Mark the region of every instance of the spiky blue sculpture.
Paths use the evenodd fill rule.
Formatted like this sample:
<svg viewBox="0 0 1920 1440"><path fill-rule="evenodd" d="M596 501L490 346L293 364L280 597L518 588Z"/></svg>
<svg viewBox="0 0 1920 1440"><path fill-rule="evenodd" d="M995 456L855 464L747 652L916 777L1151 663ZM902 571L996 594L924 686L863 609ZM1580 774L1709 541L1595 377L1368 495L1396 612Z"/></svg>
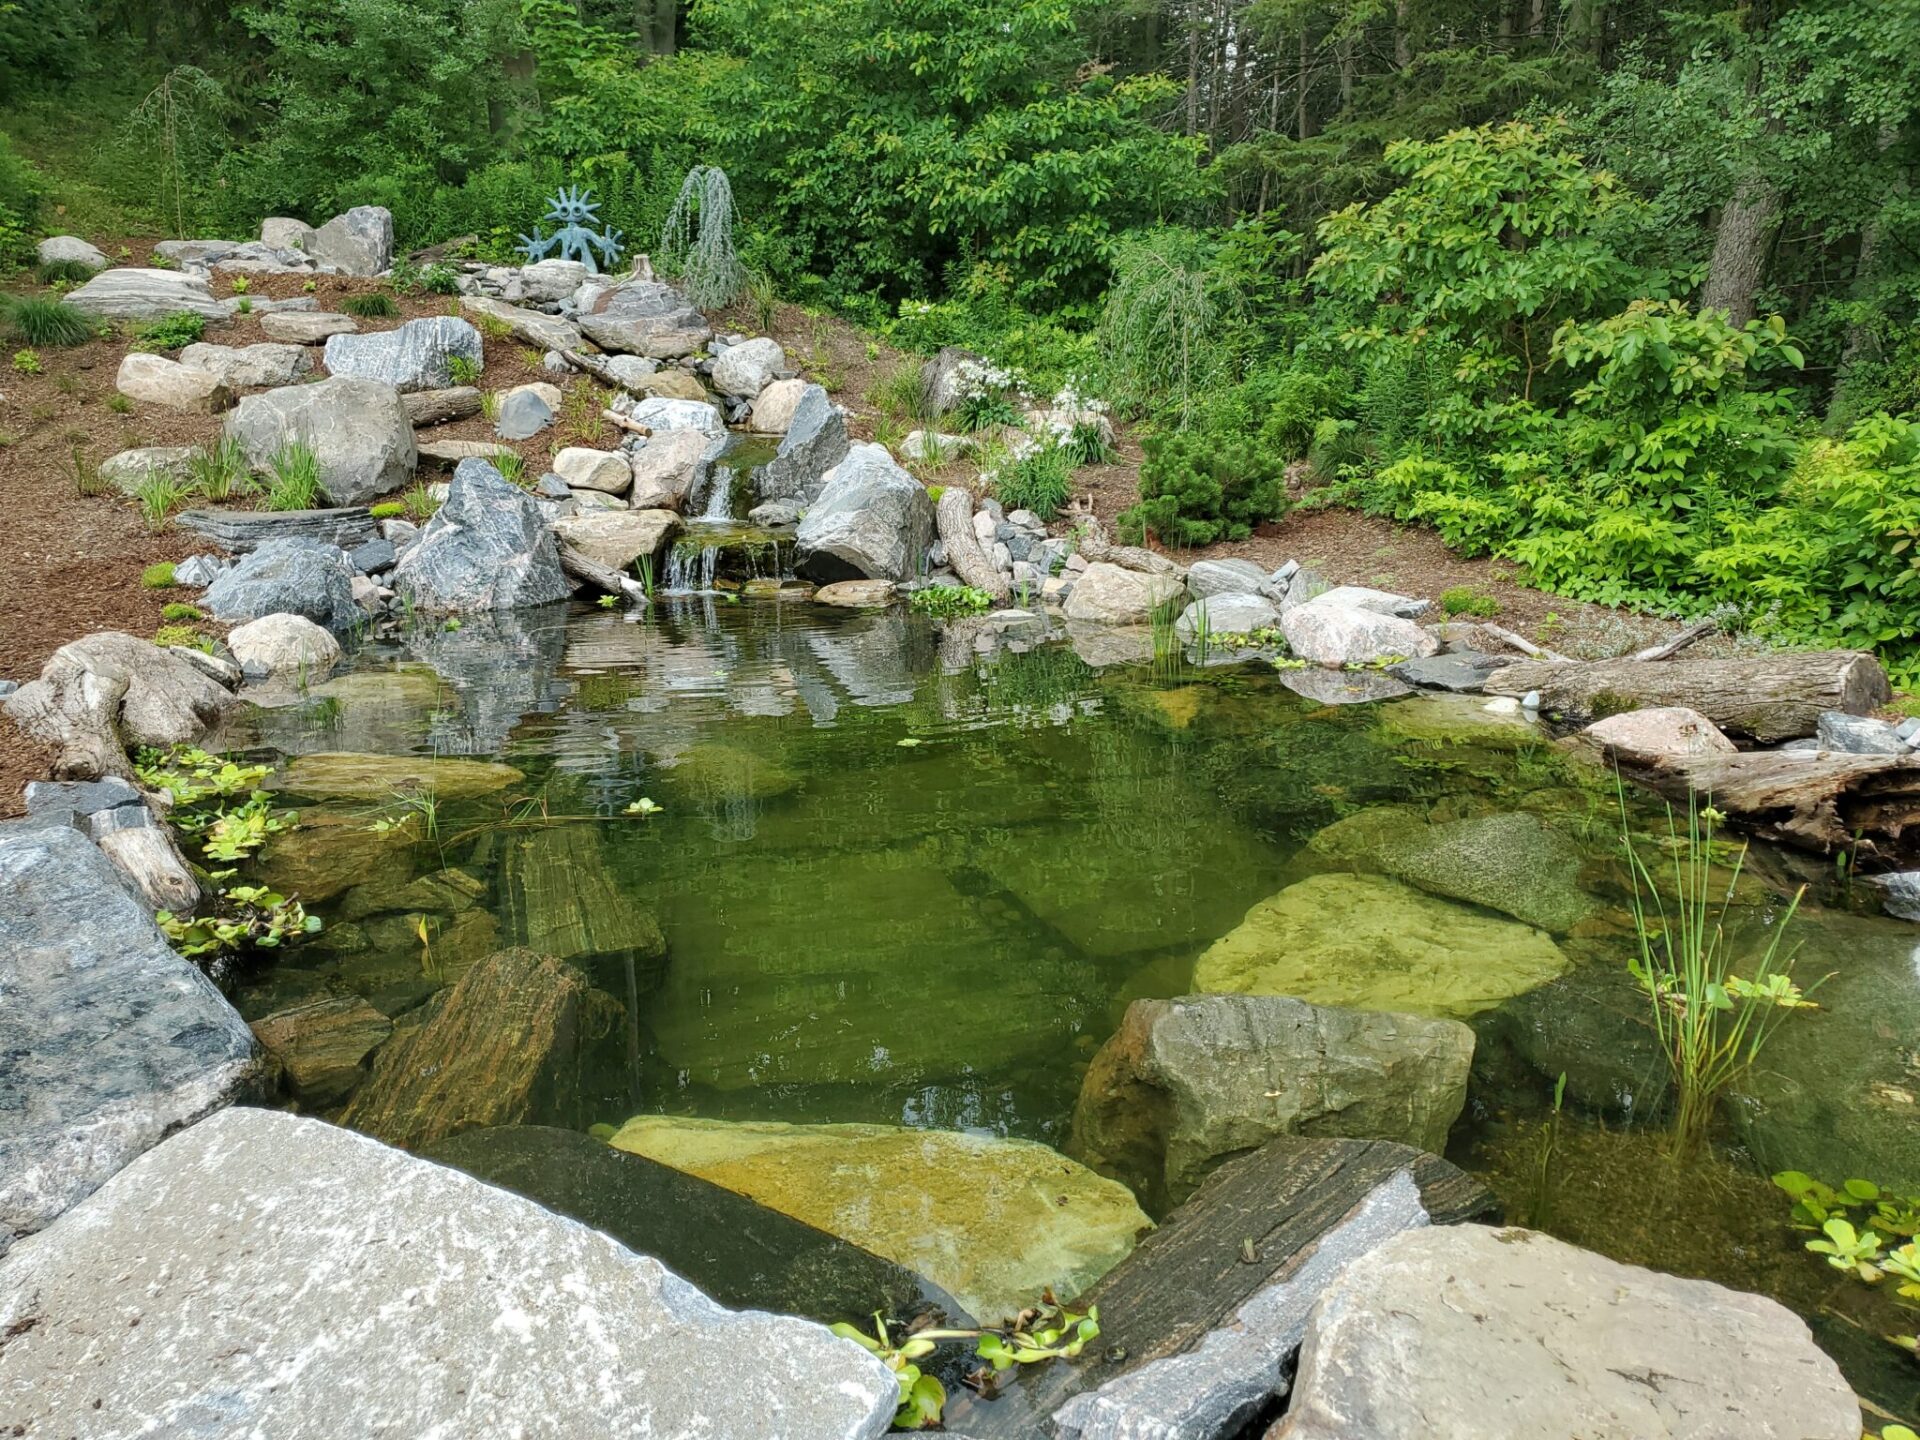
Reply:
<svg viewBox="0 0 1920 1440"><path fill-rule="evenodd" d="M621 248L621 232L610 227L600 234L587 227L598 221L596 204L585 187L570 189L564 186L548 200L549 209L543 219L560 223L552 237L521 234L519 249L530 262L548 258L558 249L557 258L583 262L590 273L600 273L593 254L596 247L609 266L618 258Z"/></svg>

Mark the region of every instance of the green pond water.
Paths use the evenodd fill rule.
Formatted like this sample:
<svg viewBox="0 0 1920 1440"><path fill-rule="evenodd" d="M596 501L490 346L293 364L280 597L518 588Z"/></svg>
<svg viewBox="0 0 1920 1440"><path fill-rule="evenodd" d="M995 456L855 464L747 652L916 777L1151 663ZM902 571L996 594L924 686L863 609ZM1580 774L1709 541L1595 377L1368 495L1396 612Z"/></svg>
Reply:
<svg viewBox="0 0 1920 1440"><path fill-rule="evenodd" d="M1649 1139L1659 1088L1627 962L1619 804L1610 779L1558 753L1541 733L1446 696L1328 707L1263 669L1106 664L1117 638L1098 631L1012 653L979 621L942 627L899 610L857 613L712 596L661 601L646 620L563 606L365 645L345 674L241 718L226 743L291 757L342 752L497 761L521 772L511 785L444 786L432 830L378 828L405 812L380 782L356 796L301 800L296 871L327 931L241 981L235 998L250 1018L322 992L359 994L403 1028L424 1001L495 947L524 942L574 962L623 1007L619 1042L594 1050L580 1122L619 1125L636 1115L898 1124L1064 1143L1084 1067L1132 998L1188 993L1201 955L1288 886L1318 907L1293 987L1327 1002L1379 993L1375 933L1462 923L1502 974L1434 999L1481 1035L1473 1088L1449 1155L1493 1184L1511 1214L1623 1258L1772 1293L1807 1316L1863 1394L1900 1416L1920 1410L1920 1369L1877 1338L1888 1319L1803 1252L1764 1173L1787 1167L1920 1187L1920 963L1913 926L1849 912L1826 863L1757 848L1742 879L1740 921L1760 933L1803 879L1822 887L1800 925L1803 977L1826 975L1825 1010L1787 1027L1707 1163L1676 1172ZM1543 1165L1553 1077L1566 1072L1569 1103ZM1653 830L1658 807L1632 797L1634 825Z"/></svg>

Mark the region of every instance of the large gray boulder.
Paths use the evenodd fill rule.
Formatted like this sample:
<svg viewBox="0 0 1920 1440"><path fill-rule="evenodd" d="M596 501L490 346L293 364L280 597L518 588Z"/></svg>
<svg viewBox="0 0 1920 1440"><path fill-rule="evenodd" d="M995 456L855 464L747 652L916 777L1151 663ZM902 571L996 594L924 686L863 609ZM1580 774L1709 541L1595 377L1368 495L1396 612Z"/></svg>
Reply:
<svg viewBox="0 0 1920 1440"><path fill-rule="evenodd" d="M391 331L335 335L325 340L324 362L330 374L380 382L403 392L449 388L454 382L452 363L457 357L477 367L483 363L482 340L477 328L462 318L442 315L409 320Z"/></svg>
<svg viewBox="0 0 1920 1440"><path fill-rule="evenodd" d="M1454 1020L1315 1006L1285 996L1217 995L1136 1001L1090 1065L1076 1106L1071 1153L1096 1170L1123 1181L1155 1211L1182 1202L1220 1162L1282 1135L1390 1140L1438 1153L1464 1105L1475 1037L1470 1027Z"/></svg>
<svg viewBox="0 0 1920 1440"><path fill-rule="evenodd" d="M360 505L407 483L417 462L413 431L397 390L390 384L338 375L318 383L284 387L244 397L226 420L225 432L239 442L251 466L264 470L282 447L295 442L311 447L318 459L321 483L328 499L338 506Z"/></svg>
<svg viewBox="0 0 1920 1440"><path fill-rule="evenodd" d="M904 580L918 574L934 533L934 505L925 488L898 465L883 445L856 445L827 476L819 494L796 531L796 571L821 583L852 579Z"/></svg>
<svg viewBox="0 0 1920 1440"><path fill-rule="evenodd" d="M1096 561L1075 579L1062 611L1068 620L1106 625L1146 626L1158 608L1175 600L1185 592L1182 580L1175 576L1127 569L1107 561Z"/></svg>
<svg viewBox="0 0 1920 1440"><path fill-rule="evenodd" d="M779 342L762 336L728 348L714 362L711 376L714 389L722 394L748 400L756 398L777 372L786 368L786 356Z"/></svg>
<svg viewBox="0 0 1920 1440"><path fill-rule="evenodd" d="M791 410L782 417L784 434L775 457L755 473L756 494L762 501L793 500L808 504L817 498L828 473L848 456L849 442L844 413L832 403L824 387L809 383L793 401Z"/></svg>
<svg viewBox="0 0 1920 1440"><path fill-rule="evenodd" d="M1537 1440L1549 1436L1633 1437L1637 1440L1858 1440L1859 1405L1837 1366L1814 1345L1805 1323L1773 1300L1624 1265L1534 1232L1457 1226L1405 1230L1352 1261L1309 1315L1286 1419L1270 1433L1274 1440L1376 1440L1398 1436L1472 1437L1476 1440Z"/></svg>
<svg viewBox="0 0 1920 1440"><path fill-rule="evenodd" d="M330 266L347 275L362 277L377 276L391 267L393 247L393 226L391 213L383 207L359 205L333 218L320 227L306 249L322 266Z"/></svg>
<svg viewBox="0 0 1920 1440"><path fill-rule="evenodd" d="M65 303L87 315L109 320L147 321L182 312L196 313L214 322L225 322L229 314L224 304L213 296L206 279L183 271L137 268L107 269L67 295Z"/></svg>
<svg viewBox="0 0 1920 1440"><path fill-rule="evenodd" d="M191 369L206 371L234 390L292 385L312 371L312 359L305 347L297 344L267 342L238 347L195 342L179 351L178 362Z"/></svg>
<svg viewBox="0 0 1920 1440"><path fill-rule="evenodd" d="M704 1440L867 1440L884 1432L897 1403L897 1382L877 1359L808 1320L725 1310L659 1263L516 1195L316 1120L253 1109L230 1109L166 1143L117 1176L59 1228L17 1246L0 1291L0 1411L34 1435L271 1435L277 1440L333 1440L350 1435L702 1436ZM751 1362L753 1386L743 1395L741 1365Z"/></svg>
<svg viewBox="0 0 1920 1440"><path fill-rule="evenodd" d="M580 331L605 350L667 360L700 353L712 337L712 330L698 309L673 286L654 281L633 281L606 289L588 300L583 292L583 312L576 318Z"/></svg>
<svg viewBox="0 0 1920 1440"><path fill-rule="evenodd" d="M1439 652L1439 640L1410 620L1356 603L1337 601L1338 588L1308 602L1285 608L1280 623L1293 656L1313 663L1337 667L1352 664L1372 664L1428 657ZM1358 587L1340 587L1350 591Z"/></svg>
<svg viewBox="0 0 1920 1440"><path fill-rule="evenodd" d="M1187 575L1187 587L1194 600L1199 601L1220 595L1248 594L1260 595L1270 583L1269 572L1251 561L1233 558L1197 560L1190 566Z"/></svg>
<svg viewBox="0 0 1920 1440"><path fill-rule="evenodd" d="M106 269L110 263L107 256L95 246L78 236L52 236L40 241L36 248L37 257L41 264L70 263L81 264L96 272Z"/></svg>
<svg viewBox="0 0 1920 1440"><path fill-rule="evenodd" d="M1245 635L1276 628L1279 624L1280 613L1270 600L1256 593L1215 592L1188 605L1176 621L1176 634L1181 641L1191 643L1206 637Z"/></svg>
<svg viewBox="0 0 1920 1440"><path fill-rule="evenodd" d="M631 455L630 504L637 509L682 509L691 495L705 486L713 462L726 443L698 428L657 429L653 436L642 441Z"/></svg>
<svg viewBox="0 0 1920 1440"><path fill-rule="evenodd" d="M163 356L134 351L124 355L116 375L115 386L120 394L141 403L184 412L217 413L231 407L234 398L231 389L214 374L187 366Z"/></svg>
<svg viewBox="0 0 1920 1440"><path fill-rule="evenodd" d="M311 539L288 537L264 541L216 578L206 591L201 602L211 615L225 621L250 621L281 614L301 616L336 634L346 633L364 622L365 616L352 597L352 567L339 547Z"/></svg>
<svg viewBox="0 0 1920 1440"><path fill-rule="evenodd" d="M535 499L508 482L485 460L468 459L457 465L445 502L402 557L394 573L393 588L425 612L440 614L538 605L566 599L572 589L561 568L554 537Z"/></svg>
<svg viewBox="0 0 1920 1440"><path fill-rule="evenodd" d="M0 1253L18 1236L39 1230L168 1133L239 1097L255 1079L255 1043L246 1026L201 971L171 949L144 906L129 894L108 858L78 830L57 826L0 828L0 1100ZM17 1416L0 1381L0 1413ZM20 1285L8 1282L0 1290L18 1298Z"/></svg>

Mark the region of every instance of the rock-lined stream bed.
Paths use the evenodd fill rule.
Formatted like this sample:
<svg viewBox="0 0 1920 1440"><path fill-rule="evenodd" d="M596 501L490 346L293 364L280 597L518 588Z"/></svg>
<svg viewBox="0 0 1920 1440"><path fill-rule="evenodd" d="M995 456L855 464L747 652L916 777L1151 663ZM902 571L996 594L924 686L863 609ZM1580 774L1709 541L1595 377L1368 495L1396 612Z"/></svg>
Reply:
<svg viewBox="0 0 1920 1440"><path fill-rule="evenodd" d="M1051 1286L1077 1293L1120 1257L1213 1166L1275 1135L1362 1135L1435 1147L1491 1183L1512 1216L1627 1259L1774 1295L1806 1317L1859 1392L1898 1415L1920 1404L1912 1370L1802 1250L1767 1170L1920 1182L1911 1039L1920 1029L1914 929L1901 921L1806 905L1796 921L1804 977L1828 975L1823 1010L1786 1027L1732 1118L1733 1155L1673 1171L1643 1128L1660 1103L1660 1063L1625 967L1633 943L1613 775L1556 746L1535 720L1445 694L1333 707L1298 695L1266 666L1106 665L1105 631L1010 645L989 623L701 596L627 614L553 605L367 642L331 680L256 692L211 744L277 762L276 798L300 813L256 867L324 920L320 935L237 979L231 995L282 1068L283 1098L307 1111L478 1172L560 1130L647 1157L832 1233L985 1317ZM1732 913L1761 934L1817 863L1755 846ZM1203 991L1296 997L1310 1005L1231 1021L1128 1006ZM1647 836L1665 827L1657 800L1629 793L1631 822ZM1279 1053L1284 1063L1264 1089L1244 1077ZM1399 1023L1351 1026L1354 1010L1397 1012ZM796 1309L786 1280L760 1303Z"/></svg>

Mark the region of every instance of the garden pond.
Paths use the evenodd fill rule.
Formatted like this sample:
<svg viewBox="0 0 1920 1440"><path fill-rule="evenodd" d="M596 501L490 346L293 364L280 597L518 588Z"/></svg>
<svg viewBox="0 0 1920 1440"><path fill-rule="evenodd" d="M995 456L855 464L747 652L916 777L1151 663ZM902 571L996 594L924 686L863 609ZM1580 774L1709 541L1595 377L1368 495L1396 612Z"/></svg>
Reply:
<svg viewBox="0 0 1920 1440"><path fill-rule="evenodd" d="M322 933L232 980L234 1000L254 1020L318 995L357 996L401 1039L433 997L499 948L518 945L569 962L592 986L604 1024L575 1023L570 1089L510 1118L582 1130L676 1121L886 1125L1028 1140L1066 1149L1081 1076L1131 1000L1228 987L1465 1019L1479 1035L1473 1082L1448 1155L1496 1189L1509 1215L1619 1258L1773 1294L1806 1316L1862 1394L1898 1417L1920 1411L1920 1367L1879 1337L1896 1322L1885 1299L1807 1254L1768 1173L1786 1168L1920 1191L1920 928L1871 914L1829 862L1755 846L1734 892L1736 923L1758 938L1804 882L1796 972L1823 1006L1786 1023L1704 1161L1676 1167L1660 1149L1660 1066L1627 965L1634 948L1616 783L1528 722L1446 694L1334 706L1296 692L1297 677L1256 663L1202 668L1154 659L1139 638L1101 630L1040 641L1030 628L708 595L664 598L636 614L562 605L367 641L334 679L265 695L215 743L285 763L273 784L300 819L256 865L324 921ZM1623 800L1644 853L1658 859L1667 818L1638 793ZM302 1107L381 1133L359 1101L334 1091Z"/></svg>

